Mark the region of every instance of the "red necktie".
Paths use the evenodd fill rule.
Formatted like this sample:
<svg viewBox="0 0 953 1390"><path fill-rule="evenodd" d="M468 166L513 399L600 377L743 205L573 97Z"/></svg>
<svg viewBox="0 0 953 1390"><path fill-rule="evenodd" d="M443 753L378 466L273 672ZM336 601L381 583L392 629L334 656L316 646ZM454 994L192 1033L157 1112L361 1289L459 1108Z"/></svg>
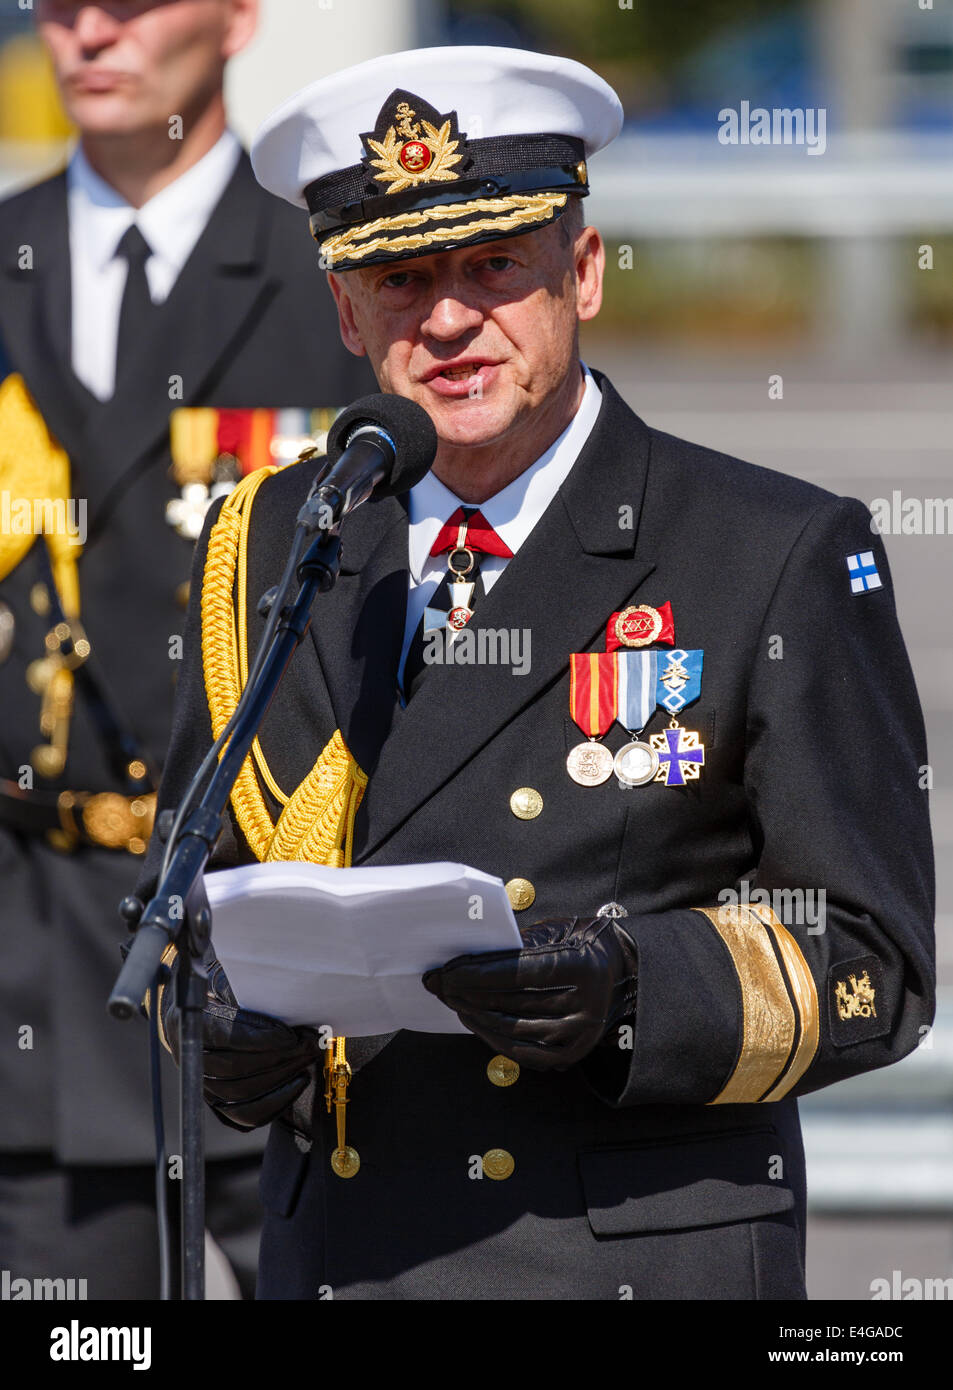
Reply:
<svg viewBox="0 0 953 1390"><path fill-rule="evenodd" d="M479 556L486 553L511 559L513 553L477 509L459 507L442 527L430 553L436 555L449 551L447 571L427 606L448 611L451 605L451 584L457 577L475 584L470 603L471 610L484 593L484 586L479 571ZM424 620L422 616L413 637L408 652L403 675L403 687L407 701L414 694L427 669L424 659Z"/></svg>
<svg viewBox="0 0 953 1390"><path fill-rule="evenodd" d="M461 548L507 558L513 558L513 552L489 524L480 511L469 508L464 509L461 505L443 525L431 550L431 555L437 555L450 550Z"/></svg>

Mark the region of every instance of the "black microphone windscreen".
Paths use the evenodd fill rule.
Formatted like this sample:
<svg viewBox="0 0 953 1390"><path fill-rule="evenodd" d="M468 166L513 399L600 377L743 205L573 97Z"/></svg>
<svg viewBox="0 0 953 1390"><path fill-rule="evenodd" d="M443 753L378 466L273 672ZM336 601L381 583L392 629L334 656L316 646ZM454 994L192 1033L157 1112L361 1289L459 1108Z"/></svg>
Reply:
<svg viewBox="0 0 953 1390"><path fill-rule="evenodd" d="M423 478L431 467L437 451L437 437L435 428L427 412L415 402L395 394L381 393L362 398L343 411L334 421L328 434L326 455L334 462L341 455L351 435L363 424L377 425L389 435L396 447L396 460L388 477L381 480L374 489L374 497L394 495L408 490Z"/></svg>

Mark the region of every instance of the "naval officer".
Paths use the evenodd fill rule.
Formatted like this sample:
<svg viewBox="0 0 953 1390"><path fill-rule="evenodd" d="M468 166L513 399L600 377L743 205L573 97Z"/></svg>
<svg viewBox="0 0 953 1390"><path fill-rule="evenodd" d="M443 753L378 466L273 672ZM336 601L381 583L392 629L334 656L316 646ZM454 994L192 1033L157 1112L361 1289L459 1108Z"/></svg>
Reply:
<svg viewBox="0 0 953 1390"><path fill-rule="evenodd" d="M272 1125L261 1185L266 1212L258 1288L260 1298L435 1299L804 1298L805 1182L796 1097L909 1053L933 1017L932 862L923 782L924 728L895 610L887 559L861 503L651 430L578 354L578 326L599 312L604 262L602 238L583 218L590 157L618 134L623 114L614 91L581 64L522 51L465 47L395 54L315 82L271 115L251 152L260 182L307 213L350 351L369 357L381 388L422 404L440 440L432 473L404 496L371 501L345 521L343 574L316 613L236 787L216 865L295 857L370 867L449 859L502 878L522 931L523 949L447 961L424 981L467 1025L469 1036L397 1034L336 1042L239 1010L216 969L206 1019L206 1100L228 1125ZM186 657L161 804L174 805L239 696L232 605L237 574L247 615L278 576L312 470L305 464L249 487L210 518L197 555ZM471 659L503 633L528 639L529 663ZM251 652L263 624L249 615L244 637ZM177 1019L166 1006L164 1024L174 1049Z"/></svg>

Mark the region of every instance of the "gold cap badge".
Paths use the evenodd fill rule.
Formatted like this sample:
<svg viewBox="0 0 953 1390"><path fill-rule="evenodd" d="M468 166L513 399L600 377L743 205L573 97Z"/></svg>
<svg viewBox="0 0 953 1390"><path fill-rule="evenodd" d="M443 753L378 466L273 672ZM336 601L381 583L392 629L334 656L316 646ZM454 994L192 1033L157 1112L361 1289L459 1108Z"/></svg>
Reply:
<svg viewBox="0 0 953 1390"><path fill-rule="evenodd" d="M376 172L371 175L377 183L386 185L386 193L395 194L420 185L455 180L461 177L455 168L464 157L458 152L462 137L456 127L456 113L441 115L420 98L398 90L391 94L380 111L376 131L361 136L368 155L364 163Z"/></svg>

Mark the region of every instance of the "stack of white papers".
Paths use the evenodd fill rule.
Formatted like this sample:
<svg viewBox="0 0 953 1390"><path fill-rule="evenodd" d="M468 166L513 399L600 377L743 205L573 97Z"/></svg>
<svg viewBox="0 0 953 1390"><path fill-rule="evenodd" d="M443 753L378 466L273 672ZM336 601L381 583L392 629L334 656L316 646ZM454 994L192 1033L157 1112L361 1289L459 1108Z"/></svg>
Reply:
<svg viewBox="0 0 953 1390"><path fill-rule="evenodd" d="M212 944L240 1005L296 1025L329 1026L335 1034L360 1037L406 1029L425 1032L466 1033L456 1014L423 988L421 975L458 955L520 947L522 938L500 879L466 866L451 863L346 869L326 868L296 861L253 865L209 874L205 882L212 913Z"/></svg>

